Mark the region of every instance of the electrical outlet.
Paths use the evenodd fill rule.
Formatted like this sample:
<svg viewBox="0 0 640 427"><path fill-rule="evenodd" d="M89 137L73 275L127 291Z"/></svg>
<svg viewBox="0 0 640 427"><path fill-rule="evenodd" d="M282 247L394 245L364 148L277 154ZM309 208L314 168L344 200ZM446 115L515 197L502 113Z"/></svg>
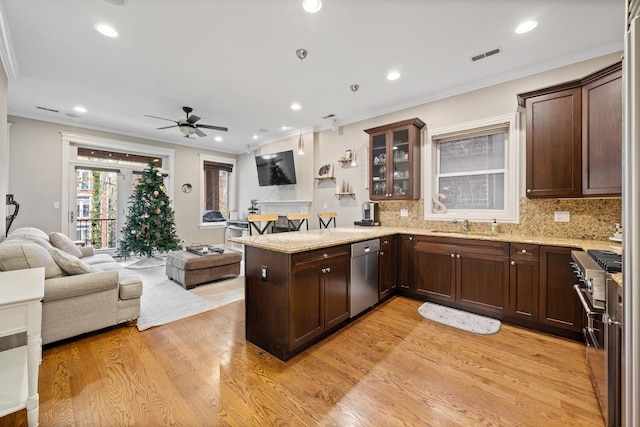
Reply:
<svg viewBox="0 0 640 427"><path fill-rule="evenodd" d="M60 203L58 202L54 202L53 207L55 209L59 209L60 207Z"/></svg>
<svg viewBox="0 0 640 427"><path fill-rule="evenodd" d="M400 212L400 216L403 217L408 217L408 210L406 209L401 209Z"/></svg>
<svg viewBox="0 0 640 427"><path fill-rule="evenodd" d="M267 279L267 266L263 265L261 267L261 279L262 281L266 281Z"/></svg>
<svg viewBox="0 0 640 427"><path fill-rule="evenodd" d="M326 202L323 204L323 208L326 209L327 209L328 206Z"/></svg>
<svg viewBox="0 0 640 427"><path fill-rule="evenodd" d="M555 222L570 222L570 212L557 211L555 212L554 213L554 218Z"/></svg>

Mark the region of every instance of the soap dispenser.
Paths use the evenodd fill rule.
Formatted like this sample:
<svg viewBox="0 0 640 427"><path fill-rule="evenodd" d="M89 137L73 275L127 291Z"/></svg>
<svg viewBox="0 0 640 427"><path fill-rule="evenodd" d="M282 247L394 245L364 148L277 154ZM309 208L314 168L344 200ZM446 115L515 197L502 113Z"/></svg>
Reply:
<svg viewBox="0 0 640 427"><path fill-rule="evenodd" d="M493 222L491 230L493 234L497 234L499 230L499 227L496 219L494 219Z"/></svg>

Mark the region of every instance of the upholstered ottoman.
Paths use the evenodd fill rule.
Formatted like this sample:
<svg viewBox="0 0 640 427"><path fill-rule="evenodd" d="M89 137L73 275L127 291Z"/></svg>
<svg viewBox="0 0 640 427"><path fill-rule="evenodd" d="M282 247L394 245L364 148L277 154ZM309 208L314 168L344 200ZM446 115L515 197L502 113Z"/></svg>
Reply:
<svg viewBox="0 0 640 427"><path fill-rule="evenodd" d="M240 275L240 263L242 259L242 255L238 253L230 251L218 254L199 255L186 251L170 251L167 256L166 265L166 275L172 280L187 289L231 275Z"/></svg>

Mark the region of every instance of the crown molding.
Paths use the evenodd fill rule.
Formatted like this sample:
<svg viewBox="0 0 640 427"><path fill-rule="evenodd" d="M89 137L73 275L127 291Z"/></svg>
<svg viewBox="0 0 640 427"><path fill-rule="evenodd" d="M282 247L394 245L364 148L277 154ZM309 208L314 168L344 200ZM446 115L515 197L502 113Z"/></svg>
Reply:
<svg viewBox="0 0 640 427"><path fill-rule="evenodd" d="M16 59L14 53L8 23L2 5L0 5L0 59L4 67L8 80L18 80L20 76Z"/></svg>

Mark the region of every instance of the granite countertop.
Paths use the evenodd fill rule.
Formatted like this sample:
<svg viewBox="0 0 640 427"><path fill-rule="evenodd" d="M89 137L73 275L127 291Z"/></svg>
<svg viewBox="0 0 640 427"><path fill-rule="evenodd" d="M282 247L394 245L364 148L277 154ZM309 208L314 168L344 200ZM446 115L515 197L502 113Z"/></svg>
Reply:
<svg viewBox="0 0 640 427"><path fill-rule="evenodd" d="M483 232L465 232L457 233L399 227L361 227L353 226L299 231L231 238L230 241L250 246L289 254L356 242L369 239L399 234L447 237L517 243L526 243L542 245L573 247L585 250L591 249L610 250L615 250L610 241L605 241L538 236L503 234L494 234Z"/></svg>

